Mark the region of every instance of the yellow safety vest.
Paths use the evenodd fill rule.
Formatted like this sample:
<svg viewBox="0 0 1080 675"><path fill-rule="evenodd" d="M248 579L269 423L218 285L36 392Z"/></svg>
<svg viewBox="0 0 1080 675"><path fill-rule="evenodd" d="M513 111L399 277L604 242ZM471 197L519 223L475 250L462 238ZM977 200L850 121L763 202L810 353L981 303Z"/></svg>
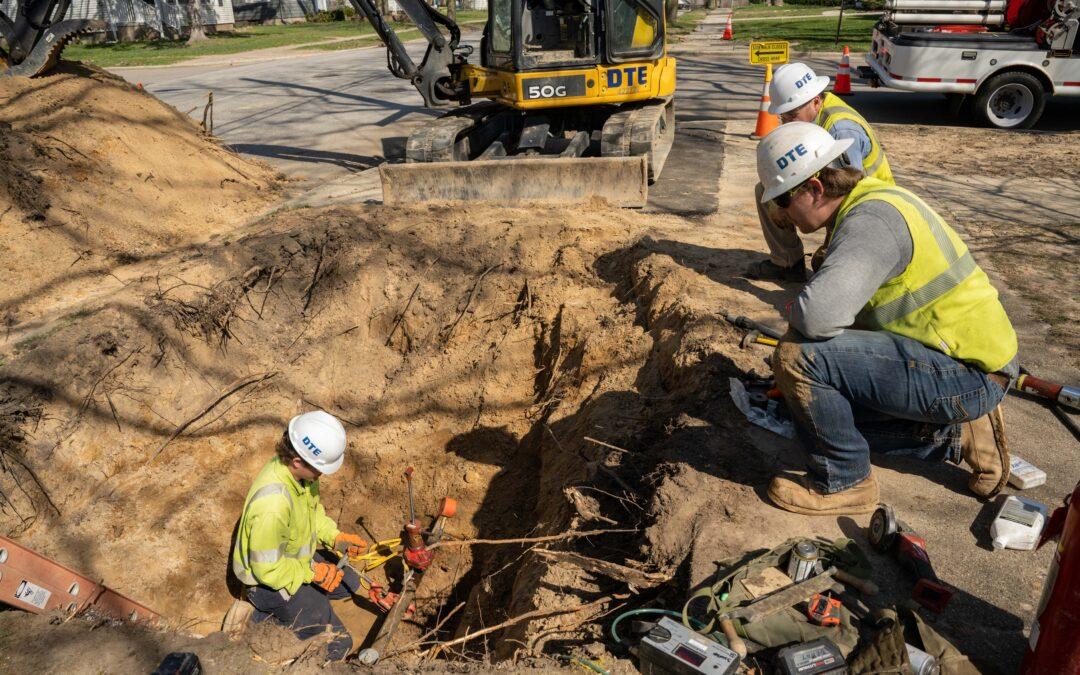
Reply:
<svg viewBox="0 0 1080 675"><path fill-rule="evenodd" d="M816 118L815 123L830 132L837 121L844 120L853 121L861 126L869 139L871 144L871 151L863 160L863 171L865 176L873 177L890 184L895 182L885 154L868 122L853 108L832 93L825 93L823 103Z"/></svg>
<svg viewBox="0 0 1080 675"><path fill-rule="evenodd" d="M910 338L959 360L976 366L988 373L998 372L1017 354L1017 337L995 289L984 272L976 263L961 238L926 203L909 191L873 178L863 178L844 200L838 211L830 240L853 207L870 200L882 200L895 207L903 216L913 243L912 259L904 272L882 284L856 318L855 327L873 330L885 330Z"/></svg>
<svg viewBox="0 0 1080 675"><path fill-rule="evenodd" d="M231 568L239 580L246 585L263 585L276 590L282 589L291 595L313 578L311 563L318 542L330 548L339 532L333 520L327 516L320 502L318 481L297 482L281 459L274 457L263 468L255 479L248 493L238 527Z"/></svg>

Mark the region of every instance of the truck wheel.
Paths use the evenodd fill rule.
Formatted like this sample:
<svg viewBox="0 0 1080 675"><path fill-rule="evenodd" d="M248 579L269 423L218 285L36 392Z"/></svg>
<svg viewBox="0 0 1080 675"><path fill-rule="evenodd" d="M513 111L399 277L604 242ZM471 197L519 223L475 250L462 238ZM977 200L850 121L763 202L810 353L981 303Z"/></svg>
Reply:
<svg viewBox="0 0 1080 675"><path fill-rule="evenodd" d="M1045 91L1040 81L1032 75L1024 72L1008 72L994 76L984 83L975 96L974 107L977 117L983 122L988 125L1006 129L1027 129L1032 127L1042 115L1045 105Z"/></svg>

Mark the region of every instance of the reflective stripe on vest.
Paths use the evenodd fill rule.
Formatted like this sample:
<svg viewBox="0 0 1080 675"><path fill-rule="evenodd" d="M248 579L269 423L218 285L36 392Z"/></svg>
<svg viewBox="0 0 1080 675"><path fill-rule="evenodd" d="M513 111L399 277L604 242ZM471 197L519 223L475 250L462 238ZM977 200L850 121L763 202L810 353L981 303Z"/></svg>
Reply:
<svg viewBox="0 0 1080 675"><path fill-rule="evenodd" d="M962 240L930 207L912 193L873 178L863 178L841 204L829 241L842 226L849 212L864 201L879 200L888 203L903 217L912 241L912 259L902 273L881 285L856 317L855 327L887 331L912 339L957 359L974 365L986 372L997 372L1016 355L1017 344L1015 332L988 278L976 263Z"/></svg>
<svg viewBox="0 0 1080 675"><path fill-rule="evenodd" d="M876 178L890 184L895 182L892 173L883 151L869 123L853 108L831 93L826 93L821 109L815 119L815 123L830 132L837 121L845 119L855 122L863 129L871 144L871 150L863 160L862 168L865 176Z"/></svg>
<svg viewBox="0 0 1080 675"><path fill-rule="evenodd" d="M254 493L248 503L249 504L265 497L277 494L285 496L290 501L290 509L294 506L292 497L286 485L279 483L270 483L262 487Z"/></svg>
<svg viewBox="0 0 1080 675"><path fill-rule="evenodd" d="M913 292L906 292L901 296L875 308L865 308L858 314L858 319L862 323L883 327L929 305L946 293L960 285L978 267L969 253L965 253L948 268L925 285Z"/></svg>
<svg viewBox="0 0 1080 675"><path fill-rule="evenodd" d="M245 565L240 560L234 556L232 563L232 570L234 574L240 582L246 585L251 586L257 585L258 581Z"/></svg>
<svg viewBox="0 0 1080 675"><path fill-rule="evenodd" d="M912 194L895 188L881 187L874 194L887 194L900 199L916 209L927 225L949 267L918 289L908 292L886 303L874 308L866 307L858 314L860 322L879 327L883 327L929 305L938 298L959 285L978 267L968 251L959 256L945 229L945 225L941 218L923 202Z"/></svg>
<svg viewBox="0 0 1080 675"><path fill-rule="evenodd" d="M283 542L277 549L258 551L249 551L247 560L243 560L243 555L239 546L236 547L232 562L232 570L240 582L248 585L257 585L258 581L250 571L250 564L255 563L273 563L280 559L284 553L285 546ZM289 501L291 509L294 501L286 485L279 483L270 483L258 489L251 497L245 506L245 511L249 505L267 496L284 495Z"/></svg>

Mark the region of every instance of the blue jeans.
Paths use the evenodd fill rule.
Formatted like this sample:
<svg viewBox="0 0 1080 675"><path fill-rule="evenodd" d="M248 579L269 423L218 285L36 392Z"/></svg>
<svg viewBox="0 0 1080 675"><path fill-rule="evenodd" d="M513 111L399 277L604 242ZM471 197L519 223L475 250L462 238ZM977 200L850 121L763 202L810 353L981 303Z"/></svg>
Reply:
<svg viewBox="0 0 1080 675"><path fill-rule="evenodd" d="M248 588L248 600L256 609L250 620L257 623L272 618L281 624L291 628L300 639L305 640L315 637L329 628L335 635L327 647L327 655L330 660L337 661L344 659L352 648L352 638L328 601L350 597L351 593L360 587L358 575L351 567L345 567L343 581L333 592L328 593L311 584L302 584L295 594L287 597L280 591L261 585ZM318 562L333 562L317 551L313 558Z"/></svg>
<svg viewBox="0 0 1080 675"><path fill-rule="evenodd" d="M908 338L887 332L846 330L838 336L822 341L810 341L792 332L785 336L772 357L776 382L795 421L798 434L808 457L808 472L822 492L835 493L858 484L870 475L870 451L911 456L930 461L960 461L960 423L988 415L1006 395L1002 387L978 368L959 361Z"/></svg>

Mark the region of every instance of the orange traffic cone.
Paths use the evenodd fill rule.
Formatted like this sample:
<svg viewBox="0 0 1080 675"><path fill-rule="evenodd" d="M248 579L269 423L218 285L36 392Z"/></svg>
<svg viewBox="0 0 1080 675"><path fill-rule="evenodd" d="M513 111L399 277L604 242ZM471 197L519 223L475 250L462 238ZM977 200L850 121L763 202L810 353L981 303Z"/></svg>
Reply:
<svg viewBox="0 0 1080 675"><path fill-rule="evenodd" d="M727 41L733 41L732 18L732 14L729 13L727 23L723 34L721 39Z"/></svg>
<svg viewBox="0 0 1080 675"><path fill-rule="evenodd" d="M771 64L766 64L765 78L763 92L755 130L751 136L751 139L756 140L761 139L780 125L778 116L768 113L770 102L769 90L772 79L772 68Z"/></svg>
<svg viewBox="0 0 1080 675"><path fill-rule="evenodd" d="M845 44L837 73L833 90L833 94L843 96L852 95L850 74L849 49Z"/></svg>

